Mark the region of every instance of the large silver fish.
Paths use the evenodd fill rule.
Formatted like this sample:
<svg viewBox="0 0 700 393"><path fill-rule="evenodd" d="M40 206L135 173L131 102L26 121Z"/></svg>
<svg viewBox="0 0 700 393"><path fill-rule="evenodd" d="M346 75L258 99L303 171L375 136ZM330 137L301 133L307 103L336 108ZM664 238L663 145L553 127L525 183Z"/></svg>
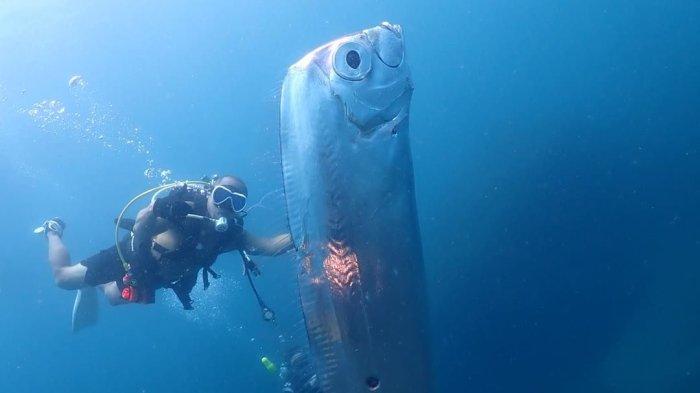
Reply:
<svg viewBox="0 0 700 393"><path fill-rule="evenodd" d="M389 393L430 392L431 376L427 327L428 315L422 250L416 211L413 171L408 131L409 106L413 88L408 66L404 60L404 42L401 26L386 23L331 42L311 52L289 68L282 88L280 137L285 194L289 224L300 262L298 284L311 352L315 361L319 386L325 393L352 393L374 391Z"/></svg>

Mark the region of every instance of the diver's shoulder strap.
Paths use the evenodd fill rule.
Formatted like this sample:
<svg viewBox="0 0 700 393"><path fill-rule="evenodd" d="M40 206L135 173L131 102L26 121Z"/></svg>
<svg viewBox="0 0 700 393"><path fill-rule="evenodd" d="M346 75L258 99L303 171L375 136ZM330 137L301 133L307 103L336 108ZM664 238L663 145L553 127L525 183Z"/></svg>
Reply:
<svg viewBox="0 0 700 393"><path fill-rule="evenodd" d="M120 222L117 217L114 220L115 225L119 223L119 228L132 232L133 232L133 228L136 222L136 220L135 219L127 218L122 218Z"/></svg>

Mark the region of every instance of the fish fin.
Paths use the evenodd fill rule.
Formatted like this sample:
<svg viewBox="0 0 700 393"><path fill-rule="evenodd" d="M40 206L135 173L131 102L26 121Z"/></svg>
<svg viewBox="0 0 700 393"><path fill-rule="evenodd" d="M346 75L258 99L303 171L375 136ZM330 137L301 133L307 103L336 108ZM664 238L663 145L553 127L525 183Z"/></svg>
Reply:
<svg viewBox="0 0 700 393"><path fill-rule="evenodd" d="M288 74L284 81L281 92L280 141L285 202L286 206L289 229L296 249L301 247L304 237L304 219L307 213L310 194L308 187L308 182L304 181L304 177L309 175L305 155L314 153L310 151L304 151L303 146L308 146L310 135L303 134L298 130L307 125L309 121L306 117L308 112L303 110L304 98L303 90L309 77L307 70L293 69Z"/></svg>

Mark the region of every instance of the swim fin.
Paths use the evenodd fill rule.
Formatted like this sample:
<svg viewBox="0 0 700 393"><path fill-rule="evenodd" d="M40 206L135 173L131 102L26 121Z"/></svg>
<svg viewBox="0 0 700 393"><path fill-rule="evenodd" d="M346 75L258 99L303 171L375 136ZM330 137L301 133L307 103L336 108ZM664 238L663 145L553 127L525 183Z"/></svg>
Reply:
<svg viewBox="0 0 700 393"><path fill-rule="evenodd" d="M72 330L74 333L86 327L97 324L98 318L98 300L97 289L94 287L85 287L85 288L78 290L75 298L72 315Z"/></svg>

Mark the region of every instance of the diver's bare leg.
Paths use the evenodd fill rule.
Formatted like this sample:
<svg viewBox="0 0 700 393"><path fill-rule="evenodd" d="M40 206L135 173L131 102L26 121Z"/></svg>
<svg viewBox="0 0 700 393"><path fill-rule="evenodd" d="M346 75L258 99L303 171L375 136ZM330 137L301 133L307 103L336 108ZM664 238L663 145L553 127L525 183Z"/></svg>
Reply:
<svg viewBox="0 0 700 393"><path fill-rule="evenodd" d="M80 264L70 265L70 255L60 236L52 232L47 232L48 246L48 255L49 263L51 267L56 285L63 289L73 290L81 288L85 286L84 281L86 271L86 267Z"/></svg>
<svg viewBox="0 0 700 393"><path fill-rule="evenodd" d="M87 286L84 282L85 276L87 269L84 265L80 264L71 265L70 256L68 251L63 242L61 237L51 231L47 233L49 245L49 262L52 269L56 284L61 288L71 290L79 289ZM99 286L110 304L114 305L129 304L122 297L116 282L99 285Z"/></svg>

